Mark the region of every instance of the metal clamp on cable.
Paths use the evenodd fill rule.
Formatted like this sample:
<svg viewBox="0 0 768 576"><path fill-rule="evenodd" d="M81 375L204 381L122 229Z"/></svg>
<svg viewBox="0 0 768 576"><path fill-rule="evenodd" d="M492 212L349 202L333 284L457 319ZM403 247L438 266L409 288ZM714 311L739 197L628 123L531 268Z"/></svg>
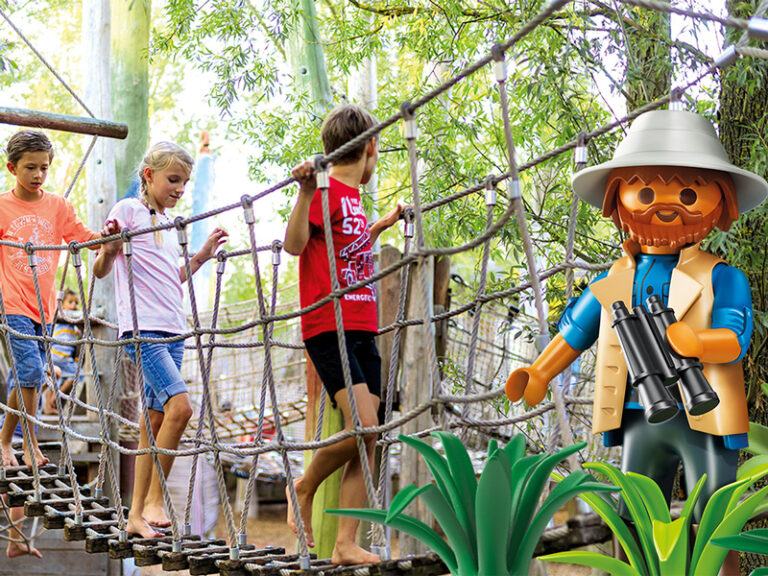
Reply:
<svg viewBox="0 0 768 576"><path fill-rule="evenodd" d="M715 58L714 62L717 67L721 69L726 68L735 62L741 57L739 53L734 45L730 45L717 57Z"/></svg>
<svg viewBox="0 0 768 576"><path fill-rule="evenodd" d="M587 163L588 155L586 133L581 131L577 137L577 144L575 149L574 156L575 162L579 169Z"/></svg>
<svg viewBox="0 0 768 576"><path fill-rule="evenodd" d="M299 556L299 565L302 570L310 570L311 568L311 561L310 556Z"/></svg>
<svg viewBox="0 0 768 576"><path fill-rule="evenodd" d="M183 529L183 537L187 537L191 536L191 524L187 523L185 523Z"/></svg>
<svg viewBox="0 0 768 576"><path fill-rule="evenodd" d="M485 202L487 206L495 206L497 202L497 183L495 177L492 175L488 175L485 182Z"/></svg>
<svg viewBox="0 0 768 576"><path fill-rule="evenodd" d="M391 552L389 546L380 546L378 550L379 556L381 561L388 561L392 559Z"/></svg>
<svg viewBox="0 0 768 576"><path fill-rule="evenodd" d="M24 246L24 250L27 255L28 261L28 265L31 269L36 265L34 253L34 244L29 240Z"/></svg>
<svg viewBox="0 0 768 576"><path fill-rule="evenodd" d="M328 189L330 186L330 178L328 166L323 156L318 155L314 158L313 162L316 178L318 189Z"/></svg>
<svg viewBox="0 0 768 576"><path fill-rule="evenodd" d="M283 246L282 242L278 240L274 240L271 245L272 255L272 266L279 266L281 263L281 254Z"/></svg>
<svg viewBox="0 0 768 576"><path fill-rule="evenodd" d="M103 488L101 487L95 487L94 490L94 498L97 499L101 499L103 496Z"/></svg>
<svg viewBox="0 0 768 576"><path fill-rule="evenodd" d="M179 216L174 219L174 224L177 230L178 242L180 246L184 246L188 243L186 227L186 223L184 217Z"/></svg>
<svg viewBox="0 0 768 576"><path fill-rule="evenodd" d="M247 545L247 534L243 533L239 533L241 534L238 534L238 547L243 547Z"/></svg>
<svg viewBox="0 0 768 576"><path fill-rule="evenodd" d="M414 234L414 227L415 213L413 207L409 206L403 210L404 230L404 238L413 238Z"/></svg>
<svg viewBox="0 0 768 576"><path fill-rule="evenodd" d="M754 16L749 19L747 29L749 38L763 41L768 41L768 20Z"/></svg>
<svg viewBox="0 0 768 576"><path fill-rule="evenodd" d="M227 257L225 250L221 250L216 253L217 263L216 271L218 275L223 275L225 268Z"/></svg>
<svg viewBox="0 0 768 576"><path fill-rule="evenodd" d="M181 540L176 541L175 539L172 543L172 552L177 553L183 552L182 551L182 544Z"/></svg>
<svg viewBox="0 0 768 576"><path fill-rule="evenodd" d="M128 234L129 230L125 228L123 228L120 235L121 235L123 244L122 246L124 255L127 256L132 256L132 251L131 238Z"/></svg>
<svg viewBox="0 0 768 576"><path fill-rule="evenodd" d="M401 112L403 119L403 135L406 140L412 140L417 138L418 134L418 128L412 104L410 101L404 101L401 105Z"/></svg>
<svg viewBox="0 0 768 576"><path fill-rule="evenodd" d="M684 109L682 101L683 92L681 88L675 87L670 90L670 99L668 107L669 110L674 110L681 111Z"/></svg>
<svg viewBox="0 0 768 576"><path fill-rule="evenodd" d="M81 514L75 514L73 519L74 525L78 526L82 525L83 521L83 515Z"/></svg>
<svg viewBox="0 0 768 576"><path fill-rule="evenodd" d="M230 547L229 556L230 560L239 560L240 558L240 550L239 546L235 546L237 547Z"/></svg>
<svg viewBox="0 0 768 576"><path fill-rule="evenodd" d="M76 241L71 241L68 245L68 249L70 253L70 258L71 262L74 267L81 267L82 263L80 248Z"/></svg>
<svg viewBox="0 0 768 576"><path fill-rule="evenodd" d="M241 198L241 204L243 208L246 224L251 225L255 223L255 217L253 209L253 199L248 195L243 195Z"/></svg>
<svg viewBox="0 0 768 576"><path fill-rule="evenodd" d="M506 82L508 77L505 52L501 44L496 43L491 50L491 54L495 62L494 68L496 81L500 83Z"/></svg>
<svg viewBox="0 0 768 576"><path fill-rule="evenodd" d="M126 530L122 528L119 532L118 538L119 542L123 543L127 542L128 538L128 534Z"/></svg>
<svg viewBox="0 0 768 576"><path fill-rule="evenodd" d="M519 178L509 177L506 182L507 193L510 200L515 200L520 199L522 195L521 190Z"/></svg>

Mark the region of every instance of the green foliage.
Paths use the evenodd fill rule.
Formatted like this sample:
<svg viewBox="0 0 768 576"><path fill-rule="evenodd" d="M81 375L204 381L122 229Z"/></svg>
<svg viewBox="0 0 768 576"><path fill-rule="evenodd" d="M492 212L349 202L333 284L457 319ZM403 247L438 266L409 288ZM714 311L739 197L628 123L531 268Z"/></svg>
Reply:
<svg viewBox="0 0 768 576"><path fill-rule="evenodd" d="M756 469L753 475L723 487L712 496L705 507L693 546L690 551L688 537L693 510L707 476L702 477L691 492L678 519L672 520L661 490L653 480L639 474L625 473L608 464L591 463L583 466L603 474L621 489L621 494L638 534L639 546L618 512L618 503L612 499L588 493L581 496L603 519L614 532L626 553L629 563L607 558L595 552L572 551L553 554L540 558L547 561L571 563L603 569L626 576L716 576L727 552L716 544L716 540L724 538L729 542L756 512L768 493L768 487L759 490L740 500L750 486L768 474L768 464Z"/></svg>
<svg viewBox="0 0 768 576"><path fill-rule="evenodd" d="M584 443L574 445L554 454L525 455L526 442L523 435L516 435L503 449L491 442L485 467L478 480L466 450L457 436L444 432L433 432L432 436L442 441L445 456L440 455L429 443L400 434L401 441L419 452L432 472L436 483L420 487L413 485L405 487L393 499L388 512L373 509L351 510L330 510L326 512L383 524L405 532L424 543L437 553L455 576L506 575L526 575L537 544L547 524L558 509L571 498L583 493L616 491L616 487L598 482L584 471L573 472L563 480L540 502L550 476L555 466L583 447ZM448 545L433 529L403 512L415 498L421 498L432 513L448 539Z"/></svg>

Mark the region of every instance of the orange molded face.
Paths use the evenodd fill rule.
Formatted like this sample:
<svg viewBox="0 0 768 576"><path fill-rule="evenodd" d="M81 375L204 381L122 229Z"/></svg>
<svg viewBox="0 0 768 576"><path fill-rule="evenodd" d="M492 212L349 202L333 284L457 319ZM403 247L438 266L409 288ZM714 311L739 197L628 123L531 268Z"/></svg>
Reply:
<svg viewBox="0 0 768 576"><path fill-rule="evenodd" d="M617 214L621 227L650 252L653 248L666 252L675 252L686 245L701 241L718 223L721 217L725 202L721 186L716 180L707 183L695 182L684 184L677 178L672 178L668 182L658 177L646 184L640 177L629 182L619 180L617 194Z"/></svg>
<svg viewBox="0 0 768 576"><path fill-rule="evenodd" d="M658 178L647 185L639 179L630 184L622 182L619 189L619 200L626 210L636 219L660 226L678 226L682 224L695 223L721 207L722 195L719 185L715 182L702 185L698 184L682 185L675 179L667 184Z"/></svg>

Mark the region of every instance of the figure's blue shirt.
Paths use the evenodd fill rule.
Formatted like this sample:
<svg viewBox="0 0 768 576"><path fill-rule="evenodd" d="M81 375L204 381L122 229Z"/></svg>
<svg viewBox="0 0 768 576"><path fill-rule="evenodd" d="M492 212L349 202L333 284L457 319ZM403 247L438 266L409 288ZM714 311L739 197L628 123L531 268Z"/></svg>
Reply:
<svg viewBox="0 0 768 576"><path fill-rule="evenodd" d="M712 281L714 299L711 328L727 328L736 333L741 350L740 356L733 362L739 362L747 352L753 328L751 292L746 277L740 270L720 262L713 270ZM583 351L591 347L598 338L601 312L601 306L588 286L579 298L569 302L559 322L558 328L565 341L574 349ZM636 257L636 269L632 293L633 306L644 305L649 296L659 294L667 306L672 272L678 261L678 255L651 255L639 253ZM724 436L726 446L736 448L746 444L746 435ZM597 276L590 284L605 277L608 271ZM640 407L628 404L628 408Z"/></svg>

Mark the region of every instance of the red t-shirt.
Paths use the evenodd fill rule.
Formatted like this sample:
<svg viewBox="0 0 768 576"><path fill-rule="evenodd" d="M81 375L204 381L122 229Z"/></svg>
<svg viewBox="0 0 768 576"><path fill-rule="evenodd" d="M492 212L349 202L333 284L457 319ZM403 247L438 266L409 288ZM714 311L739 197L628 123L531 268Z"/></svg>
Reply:
<svg viewBox="0 0 768 576"><path fill-rule="evenodd" d="M332 178L328 192L334 248L339 285L343 288L373 276L374 269L369 227L358 189L350 187ZM300 302L302 307L306 307L327 296L331 291L329 263L323 227L322 194L319 189L313 198L309 212L309 222L311 226L310 238L299 259L300 286ZM352 330L378 332L375 284L371 284L342 296L341 303L344 330ZM321 333L336 330L334 306L332 301L325 305L301 317L302 332L304 340Z"/></svg>

